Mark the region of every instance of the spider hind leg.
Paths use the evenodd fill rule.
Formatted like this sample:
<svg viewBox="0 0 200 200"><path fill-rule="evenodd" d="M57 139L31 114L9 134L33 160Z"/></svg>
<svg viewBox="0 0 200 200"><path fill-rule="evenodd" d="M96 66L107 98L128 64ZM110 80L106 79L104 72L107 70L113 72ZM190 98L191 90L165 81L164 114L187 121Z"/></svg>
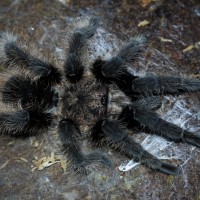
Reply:
<svg viewBox="0 0 200 200"><path fill-rule="evenodd" d="M79 146L76 138L77 132L77 128L75 124L72 120L66 119L62 119L59 124L59 131L60 139L63 145L63 147L66 153L69 160L75 171L79 172L86 173L89 171L87 169L91 164L96 163L101 163L105 165L110 166L111 164L109 160L103 155L99 152L92 152L88 154L83 154Z"/></svg>
<svg viewBox="0 0 200 200"><path fill-rule="evenodd" d="M132 91L137 93L145 95L152 94L178 94L187 92L191 92L200 91L200 80L183 78L175 77L168 77L162 76L164 77L153 76L149 76L151 77L138 78L133 80L132 85Z"/></svg>
<svg viewBox="0 0 200 200"><path fill-rule="evenodd" d="M93 142L97 143L105 143L118 150L129 158L139 162L151 168L167 174L175 175L179 175L181 170L177 167L171 164L163 162L145 150L143 147L128 136L127 131L124 127L120 126L116 121L106 120L101 120L96 123L96 124L93 129L92 134L92 138Z"/></svg>
<svg viewBox="0 0 200 200"><path fill-rule="evenodd" d="M200 134L196 134L191 132L189 132L175 125L160 118L157 113L149 109L145 108L141 106L136 103L134 104L133 102L133 104L126 107L125 107L120 116L120 119L125 122L130 126L135 124L145 129L145 131L152 133L154 133L158 135L166 138L173 141L178 142L185 142L191 144L195 146L200 147Z"/></svg>
<svg viewBox="0 0 200 200"><path fill-rule="evenodd" d="M118 117L118 120L122 123L126 124L127 128L132 130L132 131L136 132L144 130L144 126L136 120L134 118L133 112L130 112L130 107L128 106L126 106L122 111ZM142 98L134 102L134 104L139 106L145 108L145 109L156 110L160 108L162 104L161 99L161 97L157 96L152 96L150 97Z"/></svg>

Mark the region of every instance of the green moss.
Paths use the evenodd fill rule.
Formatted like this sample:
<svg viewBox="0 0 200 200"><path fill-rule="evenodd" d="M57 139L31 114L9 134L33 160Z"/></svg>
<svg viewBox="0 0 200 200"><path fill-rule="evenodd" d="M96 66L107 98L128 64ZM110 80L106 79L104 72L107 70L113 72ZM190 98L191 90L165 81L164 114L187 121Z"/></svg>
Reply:
<svg viewBox="0 0 200 200"><path fill-rule="evenodd" d="M0 72L3 72L5 70L5 66L4 68L1 64L0 67Z"/></svg>
<svg viewBox="0 0 200 200"><path fill-rule="evenodd" d="M166 181L168 182L166 183L172 184L170 183L174 182L174 176L170 175L168 176Z"/></svg>
<svg viewBox="0 0 200 200"><path fill-rule="evenodd" d="M137 186L141 181L141 178L140 177L136 177L132 178L133 179L127 178L125 176L124 181L124 186L123 186L126 191L129 191L133 189L133 187Z"/></svg>
<svg viewBox="0 0 200 200"><path fill-rule="evenodd" d="M95 177L95 179L99 181L101 183L105 182L107 180L106 175L96 174Z"/></svg>

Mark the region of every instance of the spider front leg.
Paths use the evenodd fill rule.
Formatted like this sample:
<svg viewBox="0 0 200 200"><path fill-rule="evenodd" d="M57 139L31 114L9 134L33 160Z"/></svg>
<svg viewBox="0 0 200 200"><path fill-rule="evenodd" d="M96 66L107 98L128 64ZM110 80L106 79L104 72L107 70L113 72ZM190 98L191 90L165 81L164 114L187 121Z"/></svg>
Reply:
<svg viewBox="0 0 200 200"><path fill-rule="evenodd" d="M117 55L109 60L102 66L101 71L104 77L107 78L119 78L119 77L127 72L126 63L130 63L135 61L144 50L146 46L147 39L144 35L140 35L135 37L131 40L119 51Z"/></svg>
<svg viewBox="0 0 200 200"><path fill-rule="evenodd" d="M77 135L79 131L77 127L73 121L68 119L62 119L59 123L59 133L61 141L63 145L64 150L75 171L80 172L87 173L87 168L90 164L95 163L102 163L109 166L111 165L110 161L103 155L102 154L98 152L94 152L87 154L83 154L77 142Z"/></svg>
<svg viewBox="0 0 200 200"><path fill-rule="evenodd" d="M88 25L84 27L76 29L73 33L72 35L69 43L69 47L66 61L64 65L65 75L68 80L73 83L75 83L79 81L82 77L84 72L85 65L84 67L83 60L84 60L83 55L85 50L84 49L85 46L87 42L87 40L93 36L99 24L99 18L95 17L91 18Z"/></svg>
<svg viewBox="0 0 200 200"><path fill-rule="evenodd" d="M51 64L48 62L31 55L27 52L28 51L23 50L22 46L20 43L18 37L10 33L4 32L3 31L0 35L0 63L6 67L17 67L21 69L29 70L34 76L40 79L40 81L44 82L45 85L52 85L57 84L61 82L61 75L60 71Z"/></svg>
<svg viewBox="0 0 200 200"><path fill-rule="evenodd" d="M195 146L200 147L200 134L196 134L191 132L186 131L179 127L160 118L157 113L147 108L143 107L137 103L133 103L133 104L126 107L124 109L120 115L119 120L125 123L127 123L128 128L134 128L135 123L136 124L140 126L140 128L144 128L148 132L157 134L168 139L179 142L179 141L186 142Z"/></svg>
<svg viewBox="0 0 200 200"><path fill-rule="evenodd" d="M94 142L98 144L105 143L118 150L122 153L126 155L129 159L132 159L153 169L160 171L164 173L173 175L177 175L180 173L180 169L177 167L168 163L163 162L145 150L141 145L136 142L130 137L128 136L127 131L124 127L120 126L118 122L109 120L105 119L107 120L101 120L97 122L93 129L92 134L92 138Z"/></svg>
<svg viewBox="0 0 200 200"><path fill-rule="evenodd" d="M57 105L58 100L59 96L56 90L55 89L44 85L44 82L37 80L33 79L31 76L27 76L23 74L21 75L15 75L9 78L5 83L1 89L2 91L2 96L3 102L7 103L18 104L20 103L20 106L25 109L31 106L31 107L36 106L40 109L50 109L56 107Z"/></svg>
<svg viewBox="0 0 200 200"><path fill-rule="evenodd" d="M147 38L143 35L141 35L134 38L120 50L118 54L114 57L107 61L101 61L97 60L93 65L93 72L97 79L108 83L112 82L116 83L121 90L128 96L135 100L140 96L145 96L163 94L179 94L185 92L191 92L200 91L200 80L191 79L175 77L167 76L150 76L141 78L134 75L131 69L126 64L136 60L138 56L145 50Z"/></svg>
<svg viewBox="0 0 200 200"><path fill-rule="evenodd" d="M130 63L136 60L139 56L144 50L146 46L147 39L144 35L140 35L135 37L121 49L115 57L113 57L107 61L100 60L100 59L96 60L93 64L92 71L97 80L102 81L100 82L110 83L115 82L124 93L129 96L133 96L133 92L131 87L134 79L138 78L137 76L133 75L126 63Z"/></svg>
<svg viewBox="0 0 200 200"><path fill-rule="evenodd" d="M12 136L19 137L26 137L47 131L53 120L53 115L50 113L38 109L38 108L34 110L21 110L23 109L18 110L14 110L4 104L1 104L1 110L6 110L0 112L0 129L1 134L8 134Z"/></svg>

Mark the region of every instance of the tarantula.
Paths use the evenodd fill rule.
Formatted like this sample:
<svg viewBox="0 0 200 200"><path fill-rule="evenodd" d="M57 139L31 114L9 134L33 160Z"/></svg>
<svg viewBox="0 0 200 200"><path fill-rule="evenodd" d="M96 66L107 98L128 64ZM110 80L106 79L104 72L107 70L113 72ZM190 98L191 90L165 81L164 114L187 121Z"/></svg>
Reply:
<svg viewBox="0 0 200 200"><path fill-rule="evenodd" d="M153 169L167 174L176 175L180 173L179 167L173 165L162 161L148 152L128 134L128 132L144 130L148 133L153 133L177 142L185 142L200 147L200 135L185 130L160 118L156 111L161 105L161 95L177 95L186 92L191 92L200 91L200 80L188 79L176 77L162 76L153 76L141 77L135 76L130 66L146 48L147 38L145 35L139 35L130 40L115 56L108 60L96 59L91 66L87 66L88 63L84 57L88 40L94 35L99 25L99 18L93 17L84 24L75 28L70 36L66 58L63 68L57 68L48 62L38 58L30 54L24 50L17 37L10 33L4 32L0 32L0 63L5 68L1 75L1 97L2 101L1 106L0 121L1 133L13 136L28 136L37 134L47 132L52 125L56 123L57 130L61 142L68 160L70 161L75 171L86 172L89 165L95 163L101 163L110 166L111 162L106 156L97 151L92 152L87 154L82 152L78 142L81 133L85 133L90 136L92 142L97 146L107 145L115 149L123 154L128 158L133 159Z"/></svg>

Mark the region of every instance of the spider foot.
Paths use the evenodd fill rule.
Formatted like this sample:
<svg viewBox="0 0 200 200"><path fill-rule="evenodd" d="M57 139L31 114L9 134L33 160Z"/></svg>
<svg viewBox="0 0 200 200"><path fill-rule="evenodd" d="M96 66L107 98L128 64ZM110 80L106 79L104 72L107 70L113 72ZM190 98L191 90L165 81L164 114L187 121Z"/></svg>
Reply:
<svg viewBox="0 0 200 200"><path fill-rule="evenodd" d="M182 140L188 143L198 147L200 148L200 134L197 134L189 132L183 132L183 136Z"/></svg>
<svg viewBox="0 0 200 200"><path fill-rule="evenodd" d="M161 172L172 175L176 176L181 174L181 169L180 168L173 165L165 162L161 162L161 166L159 166L158 170Z"/></svg>

